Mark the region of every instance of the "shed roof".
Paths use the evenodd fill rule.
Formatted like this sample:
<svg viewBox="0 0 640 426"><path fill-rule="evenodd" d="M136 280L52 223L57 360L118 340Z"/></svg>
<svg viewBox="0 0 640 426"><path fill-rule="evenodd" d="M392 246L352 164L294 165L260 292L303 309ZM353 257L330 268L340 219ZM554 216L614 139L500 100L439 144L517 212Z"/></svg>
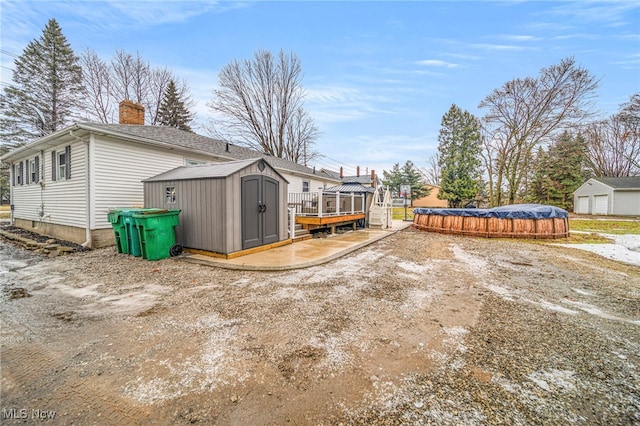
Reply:
<svg viewBox="0 0 640 426"><path fill-rule="evenodd" d="M142 181L145 182L155 182L164 181L187 180L206 179L225 178L259 161L264 161L266 165L272 168L267 162L260 158L253 158L253 159L224 162L192 166L181 166ZM278 173L282 179L287 180Z"/></svg>
<svg viewBox="0 0 640 426"><path fill-rule="evenodd" d="M640 176L634 176L632 177L597 177L593 179L602 183L610 187L615 189L628 190L640 190Z"/></svg>
<svg viewBox="0 0 640 426"><path fill-rule="evenodd" d="M353 192L360 193L364 192L369 193L373 193L377 190L370 186L364 186L358 183L346 183L344 184L324 189L325 192L335 192L348 193Z"/></svg>

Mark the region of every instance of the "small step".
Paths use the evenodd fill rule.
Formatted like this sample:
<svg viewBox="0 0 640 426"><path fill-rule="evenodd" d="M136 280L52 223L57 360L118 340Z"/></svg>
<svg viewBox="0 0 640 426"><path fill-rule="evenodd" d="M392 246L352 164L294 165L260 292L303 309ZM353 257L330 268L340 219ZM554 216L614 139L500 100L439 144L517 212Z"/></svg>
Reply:
<svg viewBox="0 0 640 426"><path fill-rule="evenodd" d="M306 229L296 229L295 232L295 237L303 236L304 235L309 234L309 231Z"/></svg>
<svg viewBox="0 0 640 426"><path fill-rule="evenodd" d="M294 237L293 240L294 244L296 242L302 241L313 238L313 237L311 234L307 233L307 234L299 236Z"/></svg>

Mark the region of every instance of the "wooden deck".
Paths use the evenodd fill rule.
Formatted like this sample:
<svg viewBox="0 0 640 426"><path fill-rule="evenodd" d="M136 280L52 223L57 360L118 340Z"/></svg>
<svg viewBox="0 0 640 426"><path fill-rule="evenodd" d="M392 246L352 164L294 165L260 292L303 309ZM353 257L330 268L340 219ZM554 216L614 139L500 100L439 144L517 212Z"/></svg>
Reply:
<svg viewBox="0 0 640 426"><path fill-rule="evenodd" d="M334 234L336 226L351 225L355 231L357 221L366 218L366 213L357 213L353 214L339 215L318 217L316 216L295 216L296 223L301 224L306 229L310 231L315 229L324 228L329 228Z"/></svg>

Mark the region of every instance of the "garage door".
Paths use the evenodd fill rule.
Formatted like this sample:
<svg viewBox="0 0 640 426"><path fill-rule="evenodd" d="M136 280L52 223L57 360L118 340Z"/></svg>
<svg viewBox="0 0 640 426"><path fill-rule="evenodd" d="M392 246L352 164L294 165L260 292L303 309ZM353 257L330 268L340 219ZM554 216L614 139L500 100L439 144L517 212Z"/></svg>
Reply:
<svg viewBox="0 0 640 426"><path fill-rule="evenodd" d="M575 211L576 213L581 214L588 214L589 212L589 197L587 196L579 196L577 200L577 205Z"/></svg>
<svg viewBox="0 0 640 426"><path fill-rule="evenodd" d="M608 195L600 195L594 197L594 209L593 214L602 215L607 215L608 213Z"/></svg>

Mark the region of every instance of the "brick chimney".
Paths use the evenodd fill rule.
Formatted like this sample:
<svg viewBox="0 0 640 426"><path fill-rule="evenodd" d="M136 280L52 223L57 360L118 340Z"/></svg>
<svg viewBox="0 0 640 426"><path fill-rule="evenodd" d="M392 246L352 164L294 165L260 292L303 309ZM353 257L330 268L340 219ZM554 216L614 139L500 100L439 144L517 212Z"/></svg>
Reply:
<svg viewBox="0 0 640 426"><path fill-rule="evenodd" d="M144 125L144 107L141 105L129 100L125 100L119 103L119 124L125 124Z"/></svg>
<svg viewBox="0 0 640 426"><path fill-rule="evenodd" d="M340 167L340 178L342 179L344 177L343 172L343 167Z"/></svg>
<svg viewBox="0 0 640 426"><path fill-rule="evenodd" d="M372 169L371 172L371 186L374 187L376 186L375 177L375 170Z"/></svg>
<svg viewBox="0 0 640 426"><path fill-rule="evenodd" d="M357 177L360 177L360 166L357 166L357 174L356 172Z"/></svg>

